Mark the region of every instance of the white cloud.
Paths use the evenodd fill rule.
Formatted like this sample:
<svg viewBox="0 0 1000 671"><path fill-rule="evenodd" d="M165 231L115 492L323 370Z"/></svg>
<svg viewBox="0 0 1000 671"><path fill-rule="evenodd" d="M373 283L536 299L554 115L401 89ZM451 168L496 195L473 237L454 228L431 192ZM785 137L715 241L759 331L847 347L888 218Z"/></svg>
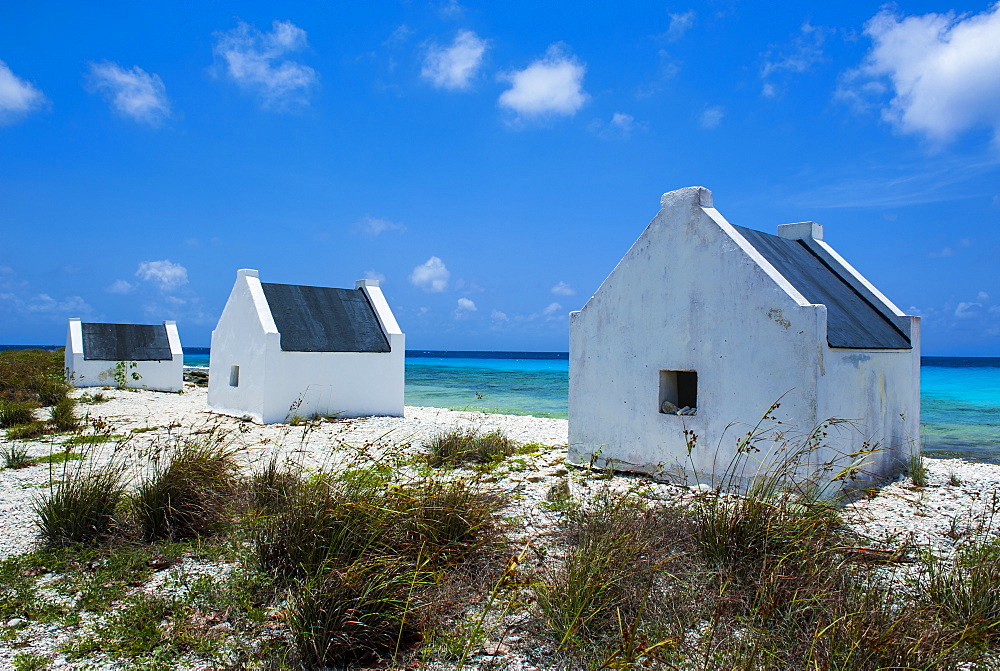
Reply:
<svg viewBox="0 0 1000 671"><path fill-rule="evenodd" d="M0 59L0 125L6 125L14 123L45 105L47 100L43 93L31 83L16 76L5 62Z"/></svg>
<svg viewBox="0 0 1000 671"><path fill-rule="evenodd" d="M560 303L556 302L551 302L543 311L543 315L552 315L557 313L561 311L563 307Z"/></svg>
<svg viewBox="0 0 1000 671"><path fill-rule="evenodd" d="M30 312L71 316L85 315L93 312L91 307L81 296L68 296L61 300L57 300L42 292L30 300L24 307Z"/></svg>
<svg viewBox="0 0 1000 671"><path fill-rule="evenodd" d="M471 312L477 311L477 307L473 301L467 298L459 298L457 301L457 306L453 313L454 319L459 320L467 318Z"/></svg>
<svg viewBox="0 0 1000 671"><path fill-rule="evenodd" d="M148 73L136 66L128 70L116 63L106 61L99 63L90 63L90 72L88 78L88 88L92 91L100 92L116 111L138 122L153 126L159 126L171 113L165 87L159 75Z"/></svg>
<svg viewBox="0 0 1000 671"><path fill-rule="evenodd" d="M857 101L877 97L886 90L893 96L882 110L882 117L905 132L922 134L936 141L947 141L964 131L980 127L992 129L996 143L1000 143L1000 49L1000 3L996 3L990 9L979 14L933 14L902 16L889 9L883 9L866 24L865 31L874 43L862 67L846 73L840 97Z"/></svg>
<svg viewBox="0 0 1000 671"><path fill-rule="evenodd" d="M379 281L381 283L385 282L386 278L384 274L373 269L369 269L364 272L364 278L367 279Z"/></svg>
<svg viewBox="0 0 1000 671"><path fill-rule="evenodd" d="M491 313L491 319L497 322L505 322L509 320L507 314L501 311L494 309Z"/></svg>
<svg viewBox="0 0 1000 671"><path fill-rule="evenodd" d="M367 215L353 225L354 232L370 237L376 237L382 233L388 231L395 231L404 232L407 230L405 225L382 218L376 218Z"/></svg>
<svg viewBox="0 0 1000 671"><path fill-rule="evenodd" d="M185 267L167 260L141 262L134 276L158 285L161 290L168 291L178 288L188 282L187 271Z"/></svg>
<svg viewBox="0 0 1000 671"><path fill-rule="evenodd" d="M800 27L800 31L789 47L778 52L774 48L765 54L760 74L762 81L762 96L773 97L780 91L771 79L782 73L800 74L810 70L817 64L826 59L823 47L827 36L832 30L821 26L814 26L807 22Z"/></svg>
<svg viewBox="0 0 1000 671"><path fill-rule="evenodd" d="M576 290L565 282L561 281L551 288L551 293L556 295L567 296L571 296L576 294Z"/></svg>
<svg viewBox="0 0 1000 671"><path fill-rule="evenodd" d="M590 98L581 86L587 67L565 51L565 47L559 44L551 45L545 55L524 69L503 74L500 78L511 83L511 88L501 94L498 102L501 106L512 110L521 116L530 118L551 115L573 116Z"/></svg>
<svg viewBox="0 0 1000 671"><path fill-rule="evenodd" d="M717 106L713 106L705 109L700 116L700 124L703 129L713 129L719 126L725 114L724 108Z"/></svg>
<svg viewBox="0 0 1000 671"><path fill-rule="evenodd" d="M410 283L428 292L443 292L447 287L450 276L450 273L441 259L435 256L431 256L425 263L415 267L410 276Z"/></svg>
<svg viewBox="0 0 1000 671"><path fill-rule="evenodd" d="M137 286L125 280L118 279L106 288L107 292L115 294L128 294L132 292L136 289Z"/></svg>
<svg viewBox="0 0 1000 671"><path fill-rule="evenodd" d="M983 305L978 302L960 302L956 308L954 315L957 318L965 319L979 316L983 311Z"/></svg>
<svg viewBox="0 0 1000 671"><path fill-rule="evenodd" d="M686 32L695 24L696 13L693 9L682 13L669 13L670 23L668 29L664 35L668 41L673 42L681 39Z"/></svg>
<svg viewBox="0 0 1000 671"><path fill-rule="evenodd" d="M464 89L469 87L479 68L488 45L487 41L480 38L472 31L462 30L457 35L453 43L447 47L442 47L435 44L431 45L424 60L421 76L429 80L438 88L453 89Z"/></svg>
<svg viewBox="0 0 1000 671"><path fill-rule="evenodd" d="M263 33L255 27L240 21L237 27L229 31L215 33L214 53L224 61L227 74L241 87L260 96L265 108L281 109L308 104L308 92L318 83L318 74L310 67L287 58L289 54L302 51L308 47L306 31L287 21L273 21L271 33Z"/></svg>

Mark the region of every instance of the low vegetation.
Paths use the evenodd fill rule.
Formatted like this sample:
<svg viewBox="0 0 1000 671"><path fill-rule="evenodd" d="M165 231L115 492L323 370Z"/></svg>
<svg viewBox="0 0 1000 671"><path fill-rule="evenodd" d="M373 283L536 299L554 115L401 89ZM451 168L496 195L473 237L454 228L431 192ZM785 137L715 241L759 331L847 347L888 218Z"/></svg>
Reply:
<svg viewBox="0 0 1000 671"><path fill-rule="evenodd" d="M62 349L55 351L30 349L26 350L8 350L0 351L0 400L17 403L28 402L40 406L51 406L66 398L69 388L64 379L64 355Z"/></svg>
<svg viewBox="0 0 1000 671"><path fill-rule="evenodd" d="M34 552L0 561L0 618L79 626L77 636L61 650L74 661L99 666L112 660L126 668L210 667L280 669L367 668L501 668L508 652L541 669L909 669L978 668L1000 648L1000 544L971 519L961 550L953 560L915 551L871 552L841 523L837 508L811 488L790 487L788 473L768 472L734 494L711 489L664 501L644 478L597 478L590 468L564 469L543 500L525 504L533 517L531 534L522 520L509 517L514 501L500 471L479 468L518 452L504 435L494 436L480 453L452 434L435 441L457 457L434 468L400 448L372 456L364 449L316 471L271 457L243 467L237 435L213 429L149 434L153 447L140 453L151 464L138 479L129 474L138 453L126 450L133 435L117 436L115 446L89 445L131 458L65 460L51 464L52 481L36 502L35 517L43 542ZM44 669L48 658L23 657L24 662ZM20 631L6 625L0 635L15 640ZM776 468L799 468L792 458Z"/></svg>
<svg viewBox="0 0 1000 671"><path fill-rule="evenodd" d="M518 444L511 440L500 430L484 433L472 428L457 428L439 435L428 444L428 462L432 467L454 466L471 463L478 464L496 463L513 454Z"/></svg>

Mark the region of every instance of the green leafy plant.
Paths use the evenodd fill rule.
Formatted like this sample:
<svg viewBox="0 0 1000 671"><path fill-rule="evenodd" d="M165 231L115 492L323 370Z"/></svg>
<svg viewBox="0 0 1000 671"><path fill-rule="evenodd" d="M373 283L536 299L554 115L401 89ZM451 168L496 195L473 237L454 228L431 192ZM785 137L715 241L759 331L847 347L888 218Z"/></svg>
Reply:
<svg viewBox="0 0 1000 671"><path fill-rule="evenodd" d="M140 380L142 376L137 370L138 366L137 362L133 361L119 361L115 364L113 376L118 390L127 390L129 382L136 382Z"/></svg>

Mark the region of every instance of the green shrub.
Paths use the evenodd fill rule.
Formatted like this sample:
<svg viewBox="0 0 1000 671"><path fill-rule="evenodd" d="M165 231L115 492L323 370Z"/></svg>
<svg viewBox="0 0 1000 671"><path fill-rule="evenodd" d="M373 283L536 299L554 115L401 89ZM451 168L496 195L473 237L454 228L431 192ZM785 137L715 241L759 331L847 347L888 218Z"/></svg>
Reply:
<svg viewBox="0 0 1000 671"><path fill-rule="evenodd" d="M517 444L506 436L502 431L498 430L483 434L474 429L468 428L464 429L456 428L437 436L427 445L429 449L428 462L432 467L453 466L465 463L490 463L500 461L514 453Z"/></svg>
<svg viewBox="0 0 1000 671"><path fill-rule="evenodd" d="M926 571L923 586L929 605L937 608L945 620L957 624L964 624L973 629L984 639L1000 640L1000 555L1000 540L995 539L987 540L978 539L958 551L955 561L949 564L930 555L925 556Z"/></svg>
<svg viewBox="0 0 1000 671"><path fill-rule="evenodd" d="M4 401L0 400L0 428L7 428L30 423L35 420L33 409L35 406L28 402L22 402Z"/></svg>
<svg viewBox="0 0 1000 671"><path fill-rule="evenodd" d="M157 466L141 483L132 498L133 508L146 540L191 538L216 533L228 516L235 490L237 467L232 450L211 439L201 440L195 439L182 444L165 457L166 464Z"/></svg>
<svg viewBox="0 0 1000 671"><path fill-rule="evenodd" d="M66 397L59 401L49 409L50 421L55 428L59 431L72 431L79 427L79 419L74 412L76 402L73 398Z"/></svg>
<svg viewBox="0 0 1000 671"><path fill-rule="evenodd" d="M82 466L63 470L62 477L51 484L47 495L35 502L34 509L36 526L44 543L50 546L61 546L100 540L108 536L114 523L123 495L123 470L114 464L95 470Z"/></svg>

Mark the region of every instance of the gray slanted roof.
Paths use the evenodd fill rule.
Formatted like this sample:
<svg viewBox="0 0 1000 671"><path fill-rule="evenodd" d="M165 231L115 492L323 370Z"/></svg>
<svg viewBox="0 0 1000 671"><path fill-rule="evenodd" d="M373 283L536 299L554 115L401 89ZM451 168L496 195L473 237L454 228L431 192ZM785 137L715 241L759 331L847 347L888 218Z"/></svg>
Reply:
<svg viewBox="0 0 1000 671"><path fill-rule="evenodd" d="M865 349L912 349L909 338L866 298L859 293L832 267L811 251L803 241L787 239L735 225L736 230L786 279L811 303L827 305L828 343L831 347Z"/></svg>
<svg viewBox="0 0 1000 671"><path fill-rule="evenodd" d="M165 324L149 325L98 323L81 323L84 360L117 361L157 361L173 359Z"/></svg>
<svg viewBox="0 0 1000 671"><path fill-rule="evenodd" d="M266 283L260 283L280 336L281 350L286 351L313 352L364 352L381 353L390 351L389 343L376 315L363 290Z"/></svg>

